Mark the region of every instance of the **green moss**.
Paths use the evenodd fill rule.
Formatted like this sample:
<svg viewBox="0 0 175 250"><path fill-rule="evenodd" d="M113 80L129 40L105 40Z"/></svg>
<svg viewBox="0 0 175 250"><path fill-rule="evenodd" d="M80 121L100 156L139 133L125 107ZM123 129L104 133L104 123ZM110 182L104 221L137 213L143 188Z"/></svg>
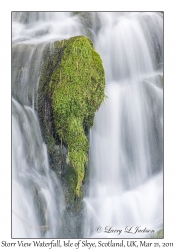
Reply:
<svg viewBox="0 0 175 250"><path fill-rule="evenodd" d="M47 44L44 49L43 54L41 69L41 73L40 78L38 90L37 104L35 106L36 110L37 109L41 127L42 129L42 133L45 143L49 145L53 138L55 139L55 143L59 145L59 139L56 137L55 132L55 125L53 121L52 99L51 92L49 86L49 85L53 72L58 66L60 62L64 49L64 42L55 42L54 45L50 44Z"/></svg>
<svg viewBox="0 0 175 250"><path fill-rule="evenodd" d="M87 156L88 152L88 141L84 131L89 129L93 125L93 121L96 110L99 108L105 97L104 91L105 83L105 78L104 71L100 57L94 49L91 41L85 37L80 36L78 37L74 37L62 42L62 46L65 45L64 53L58 66L54 71L50 79L49 88L51 95L54 123L55 123L56 131L60 138L65 142L68 147L68 157L77 175L75 192L78 197L84 176L84 169L87 164L88 158ZM54 46L58 46L56 42Z"/></svg>
<svg viewBox="0 0 175 250"><path fill-rule="evenodd" d="M36 106L42 129L43 138L48 146L49 160L51 165L54 170L56 169L58 176L61 172L62 182L66 181L68 188L65 195L71 204L75 197L80 199L82 182L84 178L85 168L88 162L88 141L86 135L89 129L93 124L94 116L104 99L105 77L101 59L94 49L91 41L84 36L75 37L48 45L44 48L40 80L38 92L38 106ZM66 161L69 166L63 169L63 164L59 167L56 144L61 144L61 149L63 143L68 149L68 153ZM61 156L59 162L62 162L63 155Z"/></svg>
<svg viewBox="0 0 175 250"><path fill-rule="evenodd" d="M77 183L77 175L76 171L70 163L67 167L66 175L64 177L67 189L66 196L65 194L66 204L68 204L72 211L72 209L78 210L77 206L79 205L79 202L75 202L76 197L75 194L76 187Z"/></svg>
<svg viewBox="0 0 175 250"><path fill-rule="evenodd" d="M164 230L162 229L156 232L156 233L151 236L151 238L164 238Z"/></svg>

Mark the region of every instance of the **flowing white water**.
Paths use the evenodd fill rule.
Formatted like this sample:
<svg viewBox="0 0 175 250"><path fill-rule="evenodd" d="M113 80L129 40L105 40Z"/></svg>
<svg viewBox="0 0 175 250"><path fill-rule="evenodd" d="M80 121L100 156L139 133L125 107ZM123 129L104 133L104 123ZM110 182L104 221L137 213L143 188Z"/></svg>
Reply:
<svg viewBox="0 0 175 250"><path fill-rule="evenodd" d="M113 229L124 229L128 226L133 227L139 226L143 229L157 230L163 227L163 174L162 170L163 158L163 94L162 79L163 75L162 68L163 58L163 16L159 13L86 13L82 15L74 15L70 13L26 12L14 12L12 25L13 43L12 70L12 145L12 199L13 237L68 237L63 233L64 227L64 213L65 207L63 193L59 180L49 168L47 148L43 142L37 116L35 109L42 56L43 51L46 44L78 35L89 35L93 42L103 61L106 74L106 93L108 97L96 115L94 125L90 132L90 148L89 155L90 183L86 190L84 220L84 237L147 237L147 234L139 233L135 234L123 233L104 233L105 227L109 225ZM98 226L102 227L102 233L95 232ZM43 225L52 225L46 229L41 229Z"/></svg>
<svg viewBox="0 0 175 250"><path fill-rule="evenodd" d="M90 184L88 196L84 199L86 204L85 221L85 237L149 237L150 233L142 233L136 232L135 228L139 226L143 230L157 230L163 227L163 188L162 157L163 151L162 147L163 139L162 133L163 99L163 92L161 84L162 74L162 70L157 70L158 64L162 64L162 52L163 26L161 14L153 13L127 13L119 16L108 13L100 13L100 19L102 26L96 38L95 43L96 48L101 56L104 63L106 75L106 94L108 97L96 115L94 125L90 132L90 156L89 160L90 170ZM132 228L131 233L125 233L125 227ZM113 230L123 230L120 234Z"/></svg>
<svg viewBox="0 0 175 250"><path fill-rule="evenodd" d="M33 109L29 107L20 105L18 102L12 99L13 116L12 117L12 133L13 137L12 152L12 166L13 164L12 173L13 178L12 181L12 216L13 220L12 225L13 238L34 237L40 238L44 235L46 237L58 237L60 233L59 231L63 220L62 215L64 208L64 200L60 184L54 175L49 170L46 145L42 141L41 134L36 115ZM49 226L47 231L43 226Z"/></svg>
<svg viewBox="0 0 175 250"><path fill-rule="evenodd" d="M82 26L78 21L77 17L72 17L72 13L24 12L14 12L12 16L12 41L13 45L12 50L12 121L12 237L17 238L39 238L44 237L48 238L65 237L71 236L65 234L66 229L71 225L66 225L66 216L64 196L60 182L58 178L49 166L47 150L47 146L44 144L36 110L37 104L37 92L40 74L40 70L44 49L47 44L52 45L54 41L59 40L66 39L81 33Z"/></svg>

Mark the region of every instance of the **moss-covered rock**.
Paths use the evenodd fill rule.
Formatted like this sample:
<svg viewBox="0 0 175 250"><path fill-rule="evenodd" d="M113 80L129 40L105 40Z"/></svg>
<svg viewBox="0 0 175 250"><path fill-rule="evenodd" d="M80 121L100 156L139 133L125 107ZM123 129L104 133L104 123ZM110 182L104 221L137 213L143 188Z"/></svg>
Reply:
<svg viewBox="0 0 175 250"><path fill-rule="evenodd" d="M86 133L93 124L94 116L103 101L105 97L104 91L105 85L105 77L102 62L98 53L94 50L92 42L88 38L81 36L73 37L68 40L64 40L60 42L55 42L53 47L49 46L46 48L42 67L39 88L39 115L42 121L44 134L47 143L50 143L49 150L53 151L53 146L54 142L63 142L68 148L68 160L75 173L71 176L67 173L68 180L71 179L71 188L74 194L79 197L82 183L84 177L85 167L88 161L88 141L85 133Z"/></svg>

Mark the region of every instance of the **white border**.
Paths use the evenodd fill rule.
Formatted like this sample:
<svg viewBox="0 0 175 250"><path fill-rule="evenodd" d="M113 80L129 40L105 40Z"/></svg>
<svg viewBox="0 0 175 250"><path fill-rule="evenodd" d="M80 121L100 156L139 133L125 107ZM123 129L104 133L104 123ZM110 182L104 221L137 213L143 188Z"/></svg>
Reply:
<svg viewBox="0 0 175 250"><path fill-rule="evenodd" d="M6 0L1 2L0 7L0 69L1 75L0 102L0 116L1 120L0 124L0 168L1 166L0 178L0 241L4 240L11 241L11 227L11 11L61 11L68 11L72 10L79 11L85 10L94 11L164 11L164 15L165 29L164 33L165 49L165 61L164 59L165 67L165 76L164 123L165 131L164 138L164 154L165 158L164 173L165 180L164 184L165 196L164 202L165 216L165 229L164 240L158 240L161 242L174 242L175 246L175 234L174 230L175 216L175 204L174 200L175 182L175 145L174 147L175 129L175 48L175 0L145 0L140 1L136 0L109 1L96 1L92 0L82 1L69 0L61 1L56 0L42 1L32 0L28 1L20 0ZM25 240L29 242L31 240Z"/></svg>

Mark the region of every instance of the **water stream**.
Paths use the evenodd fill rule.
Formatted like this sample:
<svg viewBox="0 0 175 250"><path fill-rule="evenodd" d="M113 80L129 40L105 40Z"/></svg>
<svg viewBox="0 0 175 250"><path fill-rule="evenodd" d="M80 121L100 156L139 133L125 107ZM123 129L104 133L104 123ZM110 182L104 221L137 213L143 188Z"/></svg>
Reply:
<svg viewBox="0 0 175 250"><path fill-rule="evenodd" d="M107 100L101 107L95 118L95 123L90 132L90 178L89 195L84 199L87 207L85 227L85 235L93 237L117 237L119 233L112 233L112 230L122 229L121 237L143 237L150 234L137 233L136 235L131 233L124 233L126 227L132 228L131 232L135 232L135 227L140 226L140 229L161 229L163 221L162 207L163 201L162 177L163 149L162 120L163 110L162 71L159 67L162 63L162 15L153 13L129 13L119 16L108 13L100 14L100 20L103 25L97 35L95 42L96 49L100 54L104 63L106 75L106 90ZM98 225L103 228L102 232L94 232Z"/></svg>
<svg viewBox="0 0 175 250"><path fill-rule="evenodd" d="M161 13L147 12L120 12L86 13L80 15L64 12L14 12L12 23L12 40L13 44L12 53L12 138L12 237L16 238L67 237L65 227L65 204L63 191L59 179L52 170L50 170L47 151L47 145L43 142L41 130L36 110L37 100L37 92L40 74L40 67L45 46L57 40L67 39L72 36L81 35L89 36L93 40L94 46L102 58L106 75L106 99L95 116L94 124L89 134L90 147L89 152L89 181L85 186L83 230L83 237L121 238L126 237L132 237L141 238L150 236L150 232L137 232L136 234L124 232L127 226L134 233L136 228L151 230L160 230L163 226L163 17ZM119 234L118 230L123 230Z"/></svg>

